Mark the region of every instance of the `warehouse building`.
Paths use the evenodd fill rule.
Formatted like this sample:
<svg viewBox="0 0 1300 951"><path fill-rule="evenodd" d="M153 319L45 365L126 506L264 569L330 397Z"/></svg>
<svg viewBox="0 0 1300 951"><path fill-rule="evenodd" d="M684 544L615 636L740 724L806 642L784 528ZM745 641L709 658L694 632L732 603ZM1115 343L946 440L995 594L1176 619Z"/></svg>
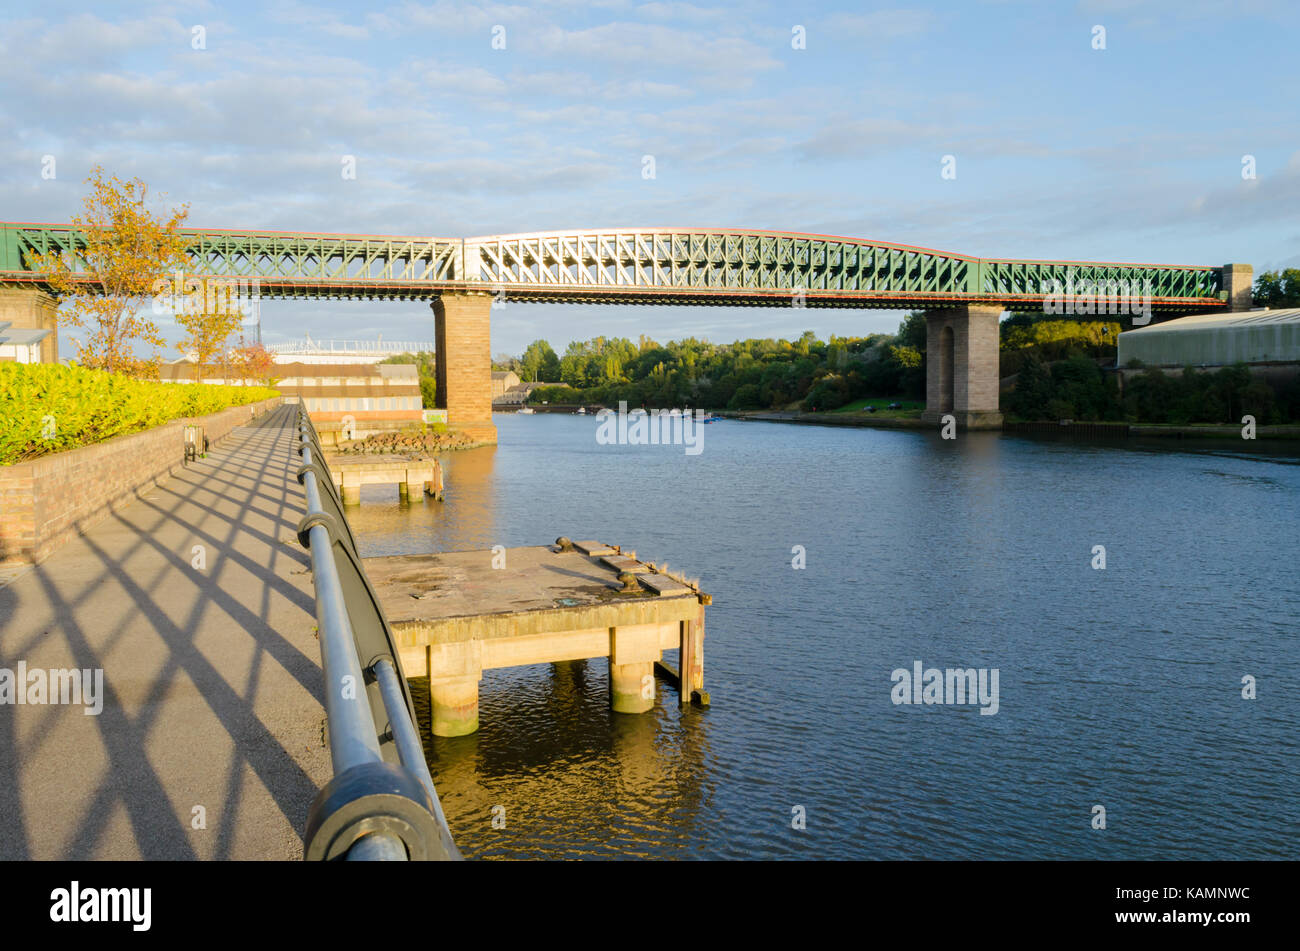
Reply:
<svg viewBox="0 0 1300 951"><path fill-rule="evenodd" d="M1139 371L1127 368L1128 362L1137 359L1145 366L1176 372L1189 365L1208 370L1244 362L1257 375L1276 385L1284 385L1300 373L1300 309L1265 309L1231 313L1189 316L1143 327L1119 334L1117 363L1125 377Z"/></svg>

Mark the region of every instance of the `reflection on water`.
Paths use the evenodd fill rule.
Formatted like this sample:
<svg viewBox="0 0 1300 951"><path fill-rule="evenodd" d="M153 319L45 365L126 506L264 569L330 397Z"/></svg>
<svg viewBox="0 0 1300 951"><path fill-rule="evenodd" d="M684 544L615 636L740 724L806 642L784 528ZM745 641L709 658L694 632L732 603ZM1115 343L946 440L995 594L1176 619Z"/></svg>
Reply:
<svg viewBox="0 0 1300 951"><path fill-rule="evenodd" d="M610 712L605 660L560 662L526 670L486 671L480 697L481 731L468 737L442 738L429 734L427 679L411 680L426 747L444 809L461 849L469 857L654 857L662 855L663 843L690 837L707 807L710 782L706 772L707 715L691 710L679 713L674 697L666 693L651 713L635 717ZM503 815L505 829L493 827L493 807L505 806Z"/></svg>
<svg viewBox="0 0 1300 951"><path fill-rule="evenodd" d="M1294 445L1241 450L1174 442L1079 444L980 433L947 443L932 434L725 422L707 427L703 453L689 458L677 447L598 446L592 419L540 415L497 417L501 446L445 455L447 501L399 505L395 490L367 486L353 522L364 555L543 544L562 534L617 543L701 578L711 595L705 655L712 709L679 711L675 692L662 684L655 710L641 717L611 714L604 659L484 672L478 735L453 739L424 737L431 767L456 839L468 857L1300 858L1296 796L1300 646L1297 641L1300 474ZM997 667L1001 673L999 714L980 717L973 708L892 705L890 671L919 659L928 666ZM1242 701L1239 682L1246 673L1259 678L1260 700ZM1092 805L1107 806L1108 830L1090 830ZM1107 546L1106 571L1089 567L1095 544ZM427 684L415 680L416 701L427 724ZM793 545L807 548L807 569L791 569ZM796 805L807 811L807 830L790 828ZM504 806L505 828L492 828L496 806Z"/></svg>

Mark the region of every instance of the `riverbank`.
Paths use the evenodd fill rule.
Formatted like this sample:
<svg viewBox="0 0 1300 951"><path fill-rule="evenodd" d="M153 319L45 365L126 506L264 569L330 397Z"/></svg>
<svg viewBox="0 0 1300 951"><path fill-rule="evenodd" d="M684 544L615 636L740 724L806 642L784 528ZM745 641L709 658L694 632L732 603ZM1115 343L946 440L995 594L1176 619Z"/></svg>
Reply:
<svg viewBox="0 0 1300 951"><path fill-rule="evenodd" d="M1206 424L1185 425L1165 424L1133 424L1121 422L1086 422L1015 421L1003 423L1002 432L1022 434L1122 438L1242 438L1242 426ZM716 415L731 419L797 424L900 429L932 429L935 425L916 416L872 416L855 414L735 411L718 411ZM1256 439L1300 440L1300 424L1257 426Z"/></svg>
<svg viewBox="0 0 1300 951"><path fill-rule="evenodd" d="M857 427L924 429L932 428L932 424L925 422L917 416L897 416L837 414L833 412L819 413L783 412L730 411L718 411L714 414L727 419L750 420L768 422Z"/></svg>

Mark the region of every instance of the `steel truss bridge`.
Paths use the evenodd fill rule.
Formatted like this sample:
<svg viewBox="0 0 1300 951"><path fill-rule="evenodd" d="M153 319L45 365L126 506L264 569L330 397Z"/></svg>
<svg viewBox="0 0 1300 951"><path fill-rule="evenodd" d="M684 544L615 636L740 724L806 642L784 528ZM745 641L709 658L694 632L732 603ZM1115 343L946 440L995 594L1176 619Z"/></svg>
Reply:
<svg viewBox="0 0 1300 951"><path fill-rule="evenodd" d="M1213 266L992 259L877 241L803 233L720 229L625 228L452 238L186 229L191 277L240 282L264 298L428 300L451 292L482 291L510 301L892 308L936 308L974 303L997 303L1010 310L1041 310L1055 280L1061 288L1125 289L1149 295L1152 310L1193 312L1224 307L1228 301L1222 268ZM0 286L43 285L28 260L35 253L56 252L82 272L83 234L67 224L0 223Z"/></svg>

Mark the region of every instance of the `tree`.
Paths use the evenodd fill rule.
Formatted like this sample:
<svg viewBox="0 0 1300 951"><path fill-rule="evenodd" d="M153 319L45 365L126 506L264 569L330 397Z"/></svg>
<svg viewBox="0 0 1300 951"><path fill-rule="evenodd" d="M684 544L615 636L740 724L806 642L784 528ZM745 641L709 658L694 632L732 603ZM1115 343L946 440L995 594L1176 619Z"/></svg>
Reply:
<svg viewBox="0 0 1300 951"><path fill-rule="evenodd" d="M557 382L561 379L559 359L549 343L542 338L531 343L525 351L520 361L522 379L526 382Z"/></svg>
<svg viewBox="0 0 1300 951"><path fill-rule="evenodd" d="M1290 268L1280 273L1273 271L1261 273L1254 283L1253 294L1254 303L1258 306L1274 308L1300 307L1300 269Z"/></svg>
<svg viewBox="0 0 1300 951"><path fill-rule="evenodd" d="M900 324L895 344L900 347L909 347L924 355L927 347L927 322L925 314L921 312L914 312L905 316Z"/></svg>
<svg viewBox="0 0 1300 951"><path fill-rule="evenodd" d="M242 323L243 311L229 305L228 298L220 294L211 294L204 292L187 296L175 313L176 322L186 331L186 337L177 345L182 354L193 351L196 361L195 374L197 382L202 382L204 370L214 356L224 351L229 338Z"/></svg>
<svg viewBox="0 0 1300 951"><path fill-rule="evenodd" d="M230 360L235 376L246 384L250 381L264 383L269 380L274 361L273 354L260 343L244 344L232 351Z"/></svg>
<svg viewBox="0 0 1300 951"><path fill-rule="evenodd" d="M147 187L139 178L124 182L95 166L87 182L91 190L84 200L85 213L71 219L86 244L76 256L85 266L79 270L73 256L52 252L29 256L28 265L42 275L56 294L64 299L60 317L65 323L87 330L86 340L77 342L79 363L83 366L138 375L155 372L159 357L141 358L133 352L136 341L161 349L166 343L145 308L156 296L163 276L187 266L186 241L177 230L188 214L185 206L172 210L164 222L146 210Z"/></svg>
<svg viewBox="0 0 1300 951"><path fill-rule="evenodd" d="M1022 418L1031 420L1043 418L1048 403L1054 396L1052 380L1050 372L1036 354L1031 354L1018 374L1014 391L1011 396L1009 407L1014 414Z"/></svg>

